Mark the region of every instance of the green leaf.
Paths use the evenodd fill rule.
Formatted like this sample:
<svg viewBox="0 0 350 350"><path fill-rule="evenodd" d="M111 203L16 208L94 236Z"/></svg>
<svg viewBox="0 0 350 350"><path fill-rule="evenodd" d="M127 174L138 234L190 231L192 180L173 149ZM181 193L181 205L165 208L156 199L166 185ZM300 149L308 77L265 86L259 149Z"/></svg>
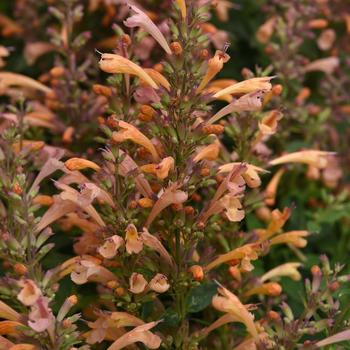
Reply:
<svg viewBox="0 0 350 350"><path fill-rule="evenodd" d="M199 286L192 289L187 296L187 300L186 300L188 312L195 313L200 311L206 308L211 302L213 297L217 292L217 285L213 282L208 283L204 283Z"/></svg>

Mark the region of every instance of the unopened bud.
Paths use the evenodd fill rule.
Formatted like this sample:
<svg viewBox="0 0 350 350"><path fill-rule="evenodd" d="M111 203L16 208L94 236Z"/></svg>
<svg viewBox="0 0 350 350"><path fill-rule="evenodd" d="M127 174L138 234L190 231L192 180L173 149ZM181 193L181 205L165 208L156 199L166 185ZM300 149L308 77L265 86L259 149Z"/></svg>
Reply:
<svg viewBox="0 0 350 350"><path fill-rule="evenodd" d="M152 199L148 198L142 198L138 200L138 203L140 207L145 208L149 208L153 207L154 201Z"/></svg>
<svg viewBox="0 0 350 350"><path fill-rule="evenodd" d="M64 67L53 67L50 71L50 75L55 78L59 78L59 77L63 76L63 75L65 71Z"/></svg>
<svg viewBox="0 0 350 350"><path fill-rule="evenodd" d="M185 210L185 214L188 215L193 215L195 211L195 209L191 206L187 206L183 209Z"/></svg>
<svg viewBox="0 0 350 350"><path fill-rule="evenodd" d="M92 87L93 92L98 95L102 95L106 97L111 97L112 95L112 89L110 87L99 84L94 84Z"/></svg>
<svg viewBox="0 0 350 350"><path fill-rule="evenodd" d="M223 133L224 131L224 126L218 124L214 124L212 125L207 125L202 128L203 132L206 134L212 134L219 135Z"/></svg>
<svg viewBox="0 0 350 350"><path fill-rule="evenodd" d="M113 289L117 288L118 285L116 281L114 280L110 280L112 281L108 281L106 285L108 288Z"/></svg>
<svg viewBox="0 0 350 350"><path fill-rule="evenodd" d="M27 267L20 263L16 263L14 266L14 271L19 275L25 275L28 271Z"/></svg>
<svg viewBox="0 0 350 350"><path fill-rule="evenodd" d="M178 56L182 54L183 50L181 44L178 42L172 42L170 45L170 47L173 53Z"/></svg>
<svg viewBox="0 0 350 350"><path fill-rule="evenodd" d="M18 183L19 182L15 182L12 188L12 191L18 195L21 195L23 193L23 189L21 187Z"/></svg>
<svg viewBox="0 0 350 350"><path fill-rule="evenodd" d="M277 96L281 95L281 94L283 90L283 86L281 84L277 84L273 86L272 89L273 95Z"/></svg>
<svg viewBox="0 0 350 350"><path fill-rule="evenodd" d="M194 280L198 281L202 281L204 277L204 275L203 268L201 266L197 265L194 265L189 268L189 272L191 273Z"/></svg>

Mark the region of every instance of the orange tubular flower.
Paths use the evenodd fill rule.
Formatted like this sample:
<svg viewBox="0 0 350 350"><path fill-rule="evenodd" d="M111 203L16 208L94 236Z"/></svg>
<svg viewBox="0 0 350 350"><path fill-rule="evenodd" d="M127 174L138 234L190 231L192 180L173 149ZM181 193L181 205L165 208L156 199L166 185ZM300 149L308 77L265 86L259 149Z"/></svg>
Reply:
<svg viewBox="0 0 350 350"><path fill-rule="evenodd" d="M268 19L264 24L260 26L256 34L256 37L259 42L263 44L269 43L268 42L270 38L273 33L275 26L276 22L276 18L275 17L271 17L273 18Z"/></svg>
<svg viewBox="0 0 350 350"><path fill-rule="evenodd" d="M223 89L216 93L216 94L212 97L217 98L223 95L230 94L245 94L259 90L269 91L273 88L270 82L274 77L272 76L270 77L263 77L253 78L236 83Z"/></svg>
<svg viewBox="0 0 350 350"><path fill-rule="evenodd" d="M328 57L326 58L322 58L314 61L308 64L304 67L304 71L307 72L317 71L321 71L327 74L332 74L334 71L339 65L340 61L338 57Z"/></svg>
<svg viewBox="0 0 350 350"><path fill-rule="evenodd" d="M132 125L123 121L118 121L118 126L121 130L117 132L113 132L112 137L112 141L119 143L129 140L146 148L151 154L155 162L159 162L159 156L157 152L155 147L149 139L135 127Z"/></svg>
<svg viewBox="0 0 350 350"><path fill-rule="evenodd" d="M217 50L213 58L209 59L208 63L208 67L206 73L196 91L197 94L201 92L207 85L216 75L218 73L222 70L224 63L228 62L230 58L230 56L223 52L219 50Z"/></svg>
<svg viewBox="0 0 350 350"><path fill-rule="evenodd" d="M15 73L7 72L0 72L0 95L2 94L6 94L6 89L10 87L15 86L36 90L46 93L50 93L52 90L46 86L39 82L33 79L23 75Z"/></svg>
<svg viewBox="0 0 350 350"><path fill-rule="evenodd" d="M267 186L265 190L265 198L264 200L267 206L272 206L275 204L277 191L278 186L282 177L286 170L282 168L281 167L274 175L271 179Z"/></svg>
<svg viewBox="0 0 350 350"><path fill-rule="evenodd" d="M270 243L271 245L282 244L289 244L297 248L302 248L306 246L307 244L307 240L303 238L309 236L309 232L304 230L300 230L298 231L292 231L280 234L272 238L271 237Z"/></svg>
<svg viewBox="0 0 350 350"><path fill-rule="evenodd" d="M265 273L260 279L261 283L271 279L278 278L283 276L290 277L292 280L297 281L301 279L301 275L298 270L298 268L302 266L302 264L297 262L289 262L291 263L286 263L278 266Z"/></svg>
<svg viewBox="0 0 350 350"><path fill-rule="evenodd" d="M304 150L306 151L301 151L288 154L275 159L269 162L270 165L277 165L289 163L299 163L308 164L316 167L321 169L327 167L327 156L334 154L331 152L322 151L316 150Z"/></svg>
<svg viewBox="0 0 350 350"><path fill-rule="evenodd" d="M150 173L156 175L157 177L158 178L162 180L168 177L170 171L174 169L174 159L171 157L166 157L158 164L150 164L144 165L140 167L141 170L146 173Z"/></svg>
<svg viewBox="0 0 350 350"><path fill-rule="evenodd" d="M134 294L139 294L145 291L146 287L148 283L142 274L141 274L134 272L131 276L129 280L130 288L129 290Z"/></svg>
<svg viewBox="0 0 350 350"><path fill-rule="evenodd" d="M238 297L225 288L223 287L218 288L219 295L214 296L212 302L214 308L218 310L229 314L235 318L239 322L243 323L252 337L257 338L258 336L258 331L254 323L254 317L241 302Z"/></svg>
<svg viewBox="0 0 350 350"><path fill-rule="evenodd" d="M18 300L23 304L27 306L31 306L36 303L36 302L41 295L42 297L42 293L41 291L32 280L28 279L23 279L18 282L19 285L22 289L18 295L17 296Z"/></svg>
<svg viewBox="0 0 350 350"><path fill-rule="evenodd" d="M254 295L259 295L276 296L280 295L282 291L282 288L278 283L274 282L269 282L256 287L252 288L243 295L247 297Z"/></svg>
<svg viewBox="0 0 350 350"><path fill-rule="evenodd" d="M20 314L16 312L16 311L6 304L0 300L0 318L1 318L12 321L19 321L21 316L20 315Z"/></svg>
<svg viewBox="0 0 350 350"><path fill-rule="evenodd" d="M100 167L95 163L91 161L81 158L71 158L64 163L67 169L72 171L76 170L80 170L88 168L90 168L97 171L100 170Z"/></svg>
<svg viewBox="0 0 350 350"><path fill-rule="evenodd" d="M100 69L108 73L116 74L117 73L128 74L133 75L138 77L149 85L154 89L158 89L158 86L152 78L139 66L128 59L122 56L115 54L103 53L99 62Z"/></svg>
<svg viewBox="0 0 350 350"><path fill-rule="evenodd" d="M169 284L166 276L162 274L158 273L157 275L153 277L148 286L149 286L150 289L158 293L163 293L167 291L170 287L170 284Z"/></svg>
<svg viewBox="0 0 350 350"><path fill-rule="evenodd" d="M129 224L126 229L126 234L125 238L126 244L126 251L130 254L136 254L140 253L143 248L143 242L134 224Z"/></svg>
<svg viewBox="0 0 350 350"><path fill-rule="evenodd" d="M176 2L179 7L182 17L183 20L185 20L187 15L186 3L185 0L176 0Z"/></svg>
<svg viewBox="0 0 350 350"><path fill-rule="evenodd" d="M262 168L256 166L251 164L246 164L245 162L246 169L242 174L242 176L246 183L250 188L255 188L260 186L261 185L261 181L259 175L259 173L267 173L267 171ZM234 162L232 163L228 163L224 165L219 167L219 173L227 173L231 171L236 166L243 163Z"/></svg>
<svg viewBox="0 0 350 350"><path fill-rule="evenodd" d="M123 238L117 235L113 235L112 237L108 238L102 246L98 248L98 253L104 257L104 258L109 259L113 258L117 253L118 249L124 244L124 242Z"/></svg>
<svg viewBox="0 0 350 350"><path fill-rule="evenodd" d="M156 322L151 322L137 327L123 335L110 346L107 350L119 350L137 342L142 342L147 348L152 349L158 349L161 343L161 338L149 331L150 329L156 326L160 321L154 321Z"/></svg>
<svg viewBox="0 0 350 350"><path fill-rule="evenodd" d="M217 140L215 140L215 142L207 146L200 150L196 156L194 157L193 161L196 163L200 162L202 160L207 160L212 161L217 159L219 155L220 151L220 142Z"/></svg>
<svg viewBox="0 0 350 350"><path fill-rule="evenodd" d="M150 68L145 68L144 71L158 84L162 86L167 90L170 91L170 84L166 78L159 72L154 69Z"/></svg>
<svg viewBox="0 0 350 350"><path fill-rule="evenodd" d="M172 52L165 38L159 29L147 15L146 13L145 13L135 6L129 5L134 14L130 17L125 20L124 23L128 28L140 27L147 32L160 44L167 54L171 55Z"/></svg>
<svg viewBox="0 0 350 350"><path fill-rule="evenodd" d="M241 260L245 259L246 261L255 260L258 258L258 246L254 244L246 244L231 251L225 254L219 255L220 256L206 266L204 270L209 271L214 268L222 264L223 263L233 260Z"/></svg>
<svg viewBox="0 0 350 350"><path fill-rule="evenodd" d="M278 124L278 121L282 119L283 115L280 111L276 110L272 110L260 121L259 122L259 129L261 134L265 136L266 135L272 135L276 133Z"/></svg>

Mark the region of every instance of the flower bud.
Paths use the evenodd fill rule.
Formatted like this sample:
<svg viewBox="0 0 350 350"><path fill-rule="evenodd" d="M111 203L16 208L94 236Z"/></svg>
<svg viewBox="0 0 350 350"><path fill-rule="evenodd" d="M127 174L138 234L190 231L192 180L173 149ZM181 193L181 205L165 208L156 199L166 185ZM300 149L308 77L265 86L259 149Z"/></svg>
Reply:
<svg viewBox="0 0 350 350"><path fill-rule="evenodd" d="M14 271L19 275L25 275L28 271L27 267L20 263L16 263L14 266Z"/></svg>
<svg viewBox="0 0 350 350"><path fill-rule="evenodd" d="M154 201L152 199L148 198L144 197L146 198L142 198L138 200L138 203L140 207L145 208L149 208L153 207Z"/></svg>
<svg viewBox="0 0 350 350"><path fill-rule="evenodd" d="M181 44L178 42L172 42L170 45L170 47L173 53L177 56L181 55L183 51Z"/></svg>
<svg viewBox="0 0 350 350"><path fill-rule="evenodd" d="M203 268L201 266L197 265L194 265L190 267L188 271L192 274L193 279L197 281L202 281L204 277L204 275Z"/></svg>
<svg viewBox="0 0 350 350"><path fill-rule="evenodd" d="M63 76L63 75L65 71L64 67L58 66L60 67L53 67L50 71L50 75L55 78L59 78L59 77Z"/></svg>
<svg viewBox="0 0 350 350"><path fill-rule="evenodd" d="M212 134L219 135L223 133L224 131L224 126L216 124L211 124L213 125L204 125L202 129L204 133L209 135Z"/></svg>
<svg viewBox="0 0 350 350"><path fill-rule="evenodd" d="M112 89L110 87L99 84L94 84L92 87L93 92L98 95L102 95L108 98L112 96Z"/></svg>

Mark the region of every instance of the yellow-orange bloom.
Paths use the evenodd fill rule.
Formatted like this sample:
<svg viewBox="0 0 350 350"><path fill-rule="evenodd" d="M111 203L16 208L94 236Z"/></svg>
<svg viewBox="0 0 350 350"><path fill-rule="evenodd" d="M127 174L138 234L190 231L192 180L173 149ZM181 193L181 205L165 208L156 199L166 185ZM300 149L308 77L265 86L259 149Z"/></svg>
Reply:
<svg viewBox="0 0 350 350"><path fill-rule="evenodd" d="M216 75L218 73L222 70L224 63L226 63L230 58L230 56L223 52L219 50L217 50L213 58L209 59L206 73L197 89L196 88L196 93L200 93L206 86Z"/></svg>
<svg viewBox="0 0 350 350"><path fill-rule="evenodd" d="M282 244L289 244L297 248L302 248L306 246L307 244L307 240L303 237L307 237L309 235L308 231L302 230L298 230L300 231L292 231L280 234L274 237L270 240L271 245Z"/></svg>
<svg viewBox="0 0 350 350"><path fill-rule="evenodd" d="M32 151L37 151L41 149L45 146L45 143L42 141L24 140L23 139L22 144L19 142L17 142L12 144L12 148L14 153L17 154L22 150L25 149Z"/></svg>
<svg viewBox="0 0 350 350"><path fill-rule="evenodd" d="M122 56L115 54L103 53L99 62L100 69L108 73L112 73L114 74L118 73L127 74L133 75L138 77L149 85L153 88L158 89L158 85L156 83L146 72L146 71L139 66L128 59Z"/></svg>
<svg viewBox="0 0 350 350"><path fill-rule="evenodd" d="M263 44L269 43L268 42L270 38L273 33L275 26L276 22L276 18L275 17L271 17L273 18L268 19L264 24L259 27L257 32L256 33L256 37L259 42Z"/></svg>
<svg viewBox="0 0 350 350"><path fill-rule="evenodd" d="M256 166L251 164L248 164L244 163L245 167L246 165L246 169L242 174L242 176L246 183L250 188L255 188L260 186L261 184L261 180L259 176L259 173L266 173L267 171L262 168ZM219 167L219 173L227 173L233 170L234 167L243 163L235 162L234 162L232 163L228 163Z"/></svg>
<svg viewBox="0 0 350 350"><path fill-rule="evenodd" d="M311 165L321 169L327 167L327 157L334 153L330 152L315 150L304 150L306 151L301 151L288 154L277 158L269 162L270 165L277 165L289 163L302 163Z"/></svg>
<svg viewBox="0 0 350 350"><path fill-rule="evenodd" d="M51 89L39 82L29 77L20 74L9 72L0 72L0 95L4 93L6 94L6 89L13 86L17 86L19 87L32 89L41 91L45 93L48 93L52 91Z"/></svg>
<svg viewBox="0 0 350 350"><path fill-rule="evenodd" d="M159 162L159 156L157 152L155 147L149 139L134 126L126 122L122 121L118 121L118 126L121 130L117 132L113 132L112 137L112 141L119 143L123 142L126 140L130 140L137 144L141 145L149 151L153 157L154 161Z"/></svg>
<svg viewBox="0 0 350 350"><path fill-rule="evenodd" d="M66 163L64 163L67 169L72 171L76 170L80 170L88 168L90 168L97 171L100 170L100 167L95 163L91 161L81 158L71 158L68 160L64 162Z"/></svg>
<svg viewBox="0 0 350 350"><path fill-rule="evenodd" d="M18 321L20 318L20 314L16 312L16 311L6 304L0 300L0 318L7 319L5 320Z"/></svg>
<svg viewBox="0 0 350 350"><path fill-rule="evenodd" d="M271 279L278 278L284 276L289 277L295 281L297 281L301 279L301 275L298 270L298 268L303 265L302 264L297 262L290 262L278 266L265 273L260 279L261 283Z"/></svg>
<svg viewBox="0 0 350 350"><path fill-rule="evenodd" d="M212 97L217 98L223 95L230 94L246 94L257 90L261 90L268 91L272 89L272 86L270 82L274 77L272 76L270 77L261 77L253 78L236 83L223 89L216 93L216 94Z"/></svg>
<svg viewBox="0 0 350 350"><path fill-rule="evenodd" d="M176 0L176 2L179 7L181 14L182 18L185 19L186 19L187 13L186 4L185 0Z"/></svg>
<svg viewBox="0 0 350 350"><path fill-rule="evenodd" d="M252 337L257 338L258 336L258 331L254 322L254 317L241 302L238 297L224 287L218 288L219 295L214 296L212 302L214 308L231 315L239 322L243 323Z"/></svg>
<svg viewBox="0 0 350 350"><path fill-rule="evenodd" d="M220 151L220 143L216 140L215 142L207 146L200 150L193 160L196 164L197 163L202 160L207 160L212 161L217 159L219 155Z"/></svg>
<svg viewBox="0 0 350 350"><path fill-rule="evenodd" d="M126 242L126 249L129 254L133 253L138 254L143 248L143 242L134 224L129 224L126 229L126 234L125 238Z"/></svg>
<svg viewBox="0 0 350 350"><path fill-rule="evenodd" d="M0 335L7 335L14 336L19 335L20 331L19 332L18 327L24 326L23 324L16 321L0 321Z"/></svg>
<svg viewBox="0 0 350 350"><path fill-rule="evenodd" d="M246 297L254 295L260 295L277 296L281 294L282 290L282 288L278 283L274 282L268 282L270 283L265 283L259 286L254 287L247 291L244 295Z"/></svg>
<svg viewBox="0 0 350 350"><path fill-rule="evenodd" d="M278 186L282 177L285 172L285 169L281 168L274 175L271 179L267 186L265 190L265 198L264 200L267 206L273 206L275 203L277 191Z"/></svg>
<svg viewBox="0 0 350 350"><path fill-rule="evenodd" d="M143 172L152 174L156 175L159 179L164 179L168 177L170 171L174 169L174 159L171 157L166 157L158 164L147 164L140 167L140 168Z"/></svg>
<svg viewBox="0 0 350 350"><path fill-rule="evenodd" d="M167 90L169 91L170 89L170 84L166 78L159 72L156 70L152 68L145 68L144 71L158 84L162 86Z"/></svg>
<svg viewBox="0 0 350 350"><path fill-rule="evenodd" d="M262 135L271 135L275 134L277 130L278 122L283 116L283 115L280 111L276 110L271 110L266 116L262 118L258 125L260 131Z"/></svg>

